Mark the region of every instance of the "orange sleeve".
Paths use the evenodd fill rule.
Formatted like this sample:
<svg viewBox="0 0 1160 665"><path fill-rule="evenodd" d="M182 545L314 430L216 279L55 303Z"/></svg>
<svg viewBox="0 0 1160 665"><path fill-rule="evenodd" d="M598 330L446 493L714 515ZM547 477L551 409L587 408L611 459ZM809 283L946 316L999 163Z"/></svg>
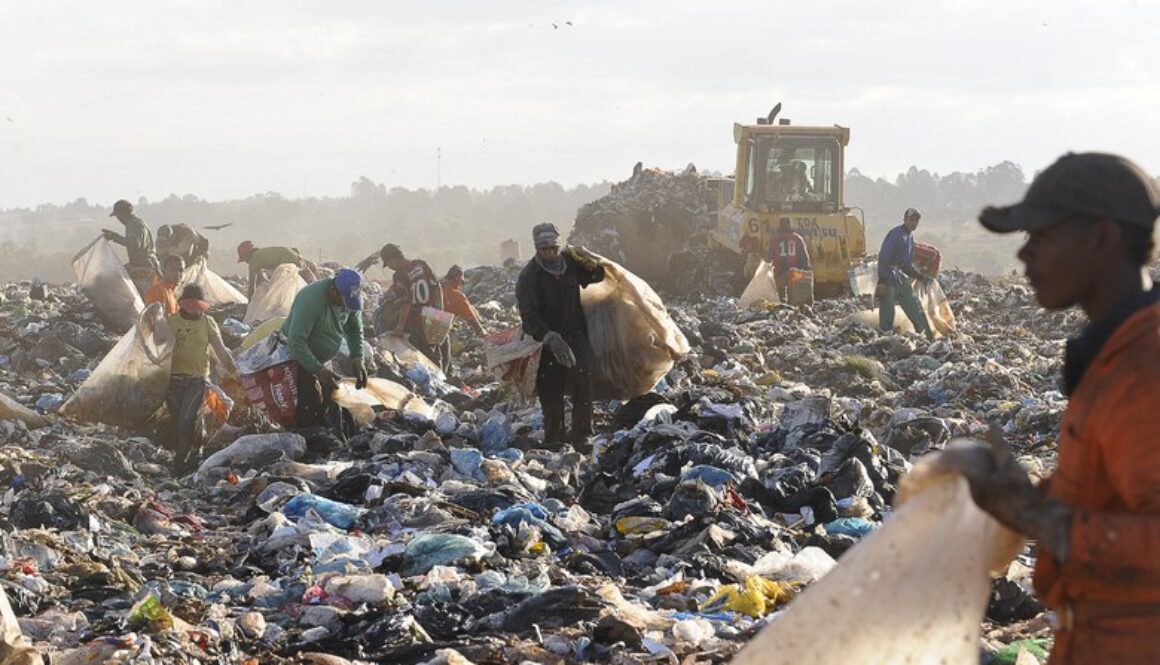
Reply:
<svg viewBox="0 0 1160 665"><path fill-rule="evenodd" d="M176 297L172 290L167 288L161 280L155 279L150 288L146 291L144 303L147 306L154 303L161 303L166 316L177 313L179 308Z"/></svg>
<svg viewBox="0 0 1160 665"><path fill-rule="evenodd" d="M1071 553L1061 571L1120 584L1132 579L1133 584L1156 587L1160 582L1160 509L1160 413L1156 410L1160 400L1160 359L1136 357L1134 362L1125 362L1123 366L1130 375L1114 383L1115 389L1104 397L1106 406L1090 425L1101 451L1106 477L1124 508L1116 512L1077 510L1074 514L1071 530Z"/></svg>
<svg viewBox="0 0 1160 665"><path fill-rule="evenodd" d="M461 291L453 289L443 289L444 305L443 309L458 317L471 321L476 320L476 313L464 294Z"/></svg>

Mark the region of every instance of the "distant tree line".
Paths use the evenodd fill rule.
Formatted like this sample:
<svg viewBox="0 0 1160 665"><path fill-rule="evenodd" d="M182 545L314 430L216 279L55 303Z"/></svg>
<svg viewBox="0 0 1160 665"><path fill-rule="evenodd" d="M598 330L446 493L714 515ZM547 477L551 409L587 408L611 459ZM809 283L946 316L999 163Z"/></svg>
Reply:
<svg viewBox="0 0 1160 665"><path fill-rule="evenodd" d="M352 264L388 242L398 243L409 256L424 258L440 271L457 262L465 266L497 263L500 243L510 237L521 241L525 257L531 252L528 236L534 223L554 221L565 235L581 206L610 192L610 182L566 188L557 183L498 186L483 190L448 185L436 191L387 186L362 176L351 184L349 196L290 199L272 192L237 200L209 202L192 195L171 195L159 201L136 200L137 214L155 230L162 224L189 223L211 239L211 267L224 274L242 273L236 262L235 246L246 239L259 246L284 245L296 247L310 258ZM855 168L847 174L845 202L865 210L869 251L875 252L885 232L899 222L906 207L917 207L925 214L918 235L943 249L946 265L988 273L1006 272L1016 265L1013 256L1019 238L998 239L980 231L974 220L984 205L1012 203L1023 195L1029 178L1017 164L1007 161L971 173L955 172L944 175L913 167L891 180L867 177ZM51 282L72 281L71 256L97 236L101 228L115 228L118 222L106 216L116 193L110 193L110 202L94 205L81 198L69 204L0 211L0 280L8 281L36 276ZM231 224L216 232L203 227Z"/></svg>

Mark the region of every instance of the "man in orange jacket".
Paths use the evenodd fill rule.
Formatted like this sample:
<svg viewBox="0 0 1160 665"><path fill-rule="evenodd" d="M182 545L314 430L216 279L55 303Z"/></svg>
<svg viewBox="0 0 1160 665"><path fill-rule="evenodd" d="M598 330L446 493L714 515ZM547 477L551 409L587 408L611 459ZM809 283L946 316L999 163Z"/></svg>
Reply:
<svg viewBox="0 0 1160 665"><path fill-rule="evenodd" d="M1080 306L1090 322L1082 334L1067 343L1063 379L1070 401L1063 420L1057 467L1052 477L1036 488L1001 441L965 450L955 461L970 483L975 502L1003 524L1038 541L1034 581L1037 592L1058 618L1057 633L1049 663L1160 663L1160 287L1153 287L1145 269L1152 255L1154 223L1160 212L1160 195L1154 180L1135 164L1114 154L1068 154L1040 174L1032 183L1022 203L1004 208L986 208L979 218L985 227L998 233L1025 231L1028 239L1018 254L1039 303L1050 312Z"/></svg>

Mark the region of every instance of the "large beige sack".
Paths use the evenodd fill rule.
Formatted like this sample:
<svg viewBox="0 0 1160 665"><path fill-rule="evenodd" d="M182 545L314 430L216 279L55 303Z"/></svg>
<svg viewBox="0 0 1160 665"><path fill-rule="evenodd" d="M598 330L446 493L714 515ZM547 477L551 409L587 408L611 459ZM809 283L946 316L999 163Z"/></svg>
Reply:
<svg viewBox="0 0 1160 665"><path fill-rule="evenodd" d="M196 284L202 288L206 301L214 307L248 303L247 297L219 275L208 268L205 260L201 259L191 267L187 269L183 276L182 281L176 291L179 296L184 286Z"/></svg>
<svg viewBox="0 0 1160 665"><path fill-rule="evenodd" d="M732 661L734 665L792 665L884 664L977 665L980 631L989 596L991 571L1003 570L1022 548L1023 538L1009 531L975 505L964 477L940 467L940 452L923 458L901 482L894 514L880 528L844 555L835 568L799 596Z"/></svg>
<svg viewBox="0 0 1160 665"><path fill-rule="evenodd" d="M281 264L272 271L269 279L258 286L244 316L244 323L250 325L288 316L295 297L300 290L305 287L306 283L299 274L300 268L295 264Z"/></svg>
<svg viewBox="0 0 1160 665"><path fill-rule="evenodd" d="M119 332L131 329L145 306L134 283L109 242L103 237L99 237L75 256L72 262L78 286L92 303L104 322Z"/></svg>
<svg viewBox="0 0 1160 665"><path fill-rule="evenodd" d="M10 420L23 422L28 427L34 429L47 426L50 423L48 418L20 404L14 400L3 394L0 394L0 421Z"/></svg>
<svg viewBox="0 0 1160 665"><path fill-rule="evenodd" d="M956 334L956 320L945 293L937 281L933 280L926 286L920 281L915 286L915 294L925 313L932 329L937 337Z"/></svg>
<svg viewBox="0 0 1160 665"><path fill-rule="evenodd" d="M674 362L688 353L690 347L685 337L672 320L659 297L648 284L618 264L604 259L605 280L581 289L581 301L586 317L589 337L594 353L594 393L597 398L630 399L649 392L672 367Z"/></svg>
<svg viewBox="0 0 1160 665"><path fill-rule="evenodd" d="M43 659L39 653L22 633L19 623L2 588L0 588L0 665L43 665Z"/></svg>
<svg viewBox="0 0 1160 665"><path fill-rule="evenodd" d="M59 411L61 415L83 421L131 428L142 426L164 402L168 386L172 348L172 335L169 331L159 303L153 303L142 313L137 322L106 355L91 374ZM170 340L164 345L161 340Z"/></svg>
<svg viewBox="0 0 1160 665"><path fill-rule="evenodd" d="M879 328L879 312L876 308L861 311L838 320L837 323L840 325L852 324L875 329ZM894 332L904 333L915 332L914 326L900 306L895 305Z"/></svg>
<svg viewBox="0 0 1160 665"><path fill-rule="evenodd" d="M781 300L773 266L769 263L763 260L759 264L753 277L742 293L738 301L738 307L744 309L763 302L771 304L778 304Z"/></svg>
<svg viewBox="0 0 1160 665"><path fill-rule="evenodd" d="M338 404L350 410L357 424L365 427L376 419L377 408L416 414L433 419L434 411L424 400L401 385L386 379L371 377L368 381L367 387L361 390L356 390L353 379L345 379L341 381L333 397Z"/></svg>

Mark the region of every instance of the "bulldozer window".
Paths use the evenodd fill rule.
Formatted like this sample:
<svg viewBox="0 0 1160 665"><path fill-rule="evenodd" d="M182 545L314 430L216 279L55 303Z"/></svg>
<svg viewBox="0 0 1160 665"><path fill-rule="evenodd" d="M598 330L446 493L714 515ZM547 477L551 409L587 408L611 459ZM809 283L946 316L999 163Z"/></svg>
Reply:
<svg viewBox="0 0 1160 665"><path fill-rule="evenodd" d="M749 171L746 180L746 197L752 208L765 208L771 211L822 212L836 208L838 195L836 184L839 179L837 149L835 142L829 139L782 139L772 137L758 142L750 148Z"/></svg>

